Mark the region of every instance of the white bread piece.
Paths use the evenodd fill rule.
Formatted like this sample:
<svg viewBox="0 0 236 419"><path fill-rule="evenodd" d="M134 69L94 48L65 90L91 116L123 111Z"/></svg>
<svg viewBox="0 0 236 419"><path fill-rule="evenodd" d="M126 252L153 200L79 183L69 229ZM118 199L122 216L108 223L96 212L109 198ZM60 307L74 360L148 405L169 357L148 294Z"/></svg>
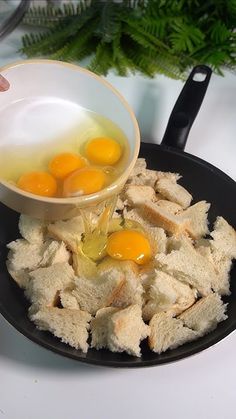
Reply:
<svg viewBox="0 0 236 419"><path fill-rule="evenodd" d="M149 346L152 351L160 354L165 351L169 349L173 349L185 343L193 340L197 338L198 336L197 332L196 332L185 326L184 326L182 321L176 318L173 318L170 313L162 312L163 313L158 313L153 316L149 324L150 328L150 334L148 340Z"/></svg>
<svg viewBox="0 0 236 419"><path fill-rule="evenodd" d="M126 352L131 355L139 357L141 356L140 346L140 342L148 336L149 332L149 327L143 322L141 314L141 307L138 305L133 305L121 310L114 308L105 308L98 311L94 320L92 318L91 325L92 339L91 346L98 349L106 347L113 352Z"/></svg>
<svg viewBox="0 0 236 419"><path fill-rule="evenodd" d="M157 179L157 172L153 170L150 170L146 168L146 160L143 158L138 158L136 161L135 165L127 181L127 184L140 185L146 185L154 187L154 185Z"/></svg>
<svg viewBox="0 0 236 419"><path fill-rule="evenodd" d="M143 202L140 206L140 211L142 211L143 215L148 221L154 225L164 229L169 233L173 234L177 236L183 234L186 230L189 224L189 220L183 220L177 215L172 214L163 208L159 207L157 203L153 203L149 201L150 202Z"/></svg>
<svg viewBox="0 0 236 419"><path fill-rule="evenodd" d="M155 278L151 282L147 294L147 299L146 303L143 308L143 317L145 321L149 321L153 316L155 314L162 311L167 311L173 315L177 315L181 313L189 307L195 303L197 296L197 292L188 285L161 271L156 271Z"/></svg>
<svg viewBox="0 0 236 419"><path fill-rule="evenodd" d="M144 158L138 158L136 161L136 162L133 169L132 168L131 176L136 176L140 174L142 174L143 171L145 171L147 166L146 161Z"/></svg>
<svg viewBox="0 0 236 419"><path fill-rule="evenodd" d="M160 207L164 209L170 213L173 214L178 214L183 211L183 208L178 204L174 202L169 201L164 199L158 199L157 204Z"/></svg>
<svg viewBox="0 0 236 419"><path fill-rule="evenodd" d="M27 240L30 243L37 243L41 244L44 240L46 231L46 222L38 219L33 218L27 215L21 214L19 220L19 230L23 238Z"/></svg>
<svg viewBox="0 0 236 419"><path fill-rule="evenodd" d="M83 221L81 216L78 216L71 219L64 221L57 221L48 225L48 232L50 236L60 241L63 241L66 245L71 251L76 252L78 243L81 239L81 236L84 231L84 226Z"/></svg>
<svg viewBox="0 0 236 419"><path fill-rule="evenodd" d="M156 197L155 190L150 186L146 186L128 185L126 188L125 192L125 196L129 205L131 206L134 205L136 206L143 203L145 201L155 202L156 201Z"/></svg>
<svg viewBox="0 0 236 419"><path fill-rule="evenodd" d="M220 250L212 249L211 244L212 240L204 239L200 239L196 244L196 249L200 254L204 256L213 264L216 274L216 280L212 285L212 289L216 292L221 295L230 295L230 272L232 265L232 259L223 255Z"/></svg>
<svg viewBox="0 0 236 419"><path fill-rule="evenodd" d="M43 257L46 246L44 243L30 243L24 239L18 239L6 245L10 250L8 257L8 266L11 271L20 271L24 269L32 270L38 268Z"/></svg>
<svg viewBox="0 0 236 419"><path fill-rule="evenodd" d="M149 238L151 245L154 256L157 253L164 253L166 252L167 244L167 237L164 229L159 227L149 227L145 229L147 236Z"/></svg>
<svg viewBox="0 0 236 419"><path fill-rule="evenodd" d="M215 329L218 323L228 318L227 317L226 313L227 304L223 304L220 296L216 293L211 294L202 298L198 301L191 307L181 314L178 318L188 327L197 332L198 332L199 337Z"/></svg>
<svg viewBox="0 0 236 419"><path fill-rule="evenodd" d="M106 271L102 274L94 278L86 278L88 279L77 277L75 279L75 286L72 292L72 295L75 296L81 309L87 311L93 315L101 308L106 307L111 305L120 291L124 284L125 280L123 272L117 269L111 269Z"/></svg>
<svg viewBox="0 0 236 419"><path fill-rule="evenodd" d="M174 183L175 183L180 179L183 177L181 175L177 173L169 172L157 171L157 180L166 179L172 181Z"/></svg>
<svg viewBox="0 0 236 419"><path fill-rule="evenodd" d="M186 228L187 231L192 238L196 240L204 236L209 233L208 226L208 221L207 217L208 215L208 211L210 207L210 204L205 201L199 201L182 212L179 216L181 219L185 220L189 220L189 223Z"/></svg>
<svg viewBox="0 0 236 419"><path fill-rule="evenodd" d="M47 306L53 306L56 304L59 297L59 292L65 288L73 286L75 276L72 267L67 263L58 263L49 267L41 268L35 270L30 273L30 280L25 292L27 298L34 304L42 305Z"/></svg>
<svg viewBox="0 0 236 419"><path fill-rule="evenodd" d="M23 270L27 270L29 271L34 270L40 267L43 267L51 265L55 263L66 262L69 260L70 256L69 252L66 249L64 243L60 243L56 241L47 240L47 241L39 243L30 243L24 239L18 239L14 242L10 242L7 246L10 250L8 257L8 267L11 272L18 272Z"/></svg>
<svg viewBox="0 0 236 419"><path fill-rule="evenodd" d="M129 204L135 207L138 207L139 213L141 213L143 218L153 225L160 227L169 232L176 235L182 234L186 229L189 223L189 220L183 220L179 217L170 213L165 209L158 206L158 202L153 202L150 198L150 196L153 196L150 189L150 193L144 193L144 188L140 194L140 187L131 185L127 187L125 194Z"/></svg>
<svg viewBox="0 0 236 419"><path fill-rule="evenodd" d="M24 269L16 271L12 270L11 269L9 265L8 260L6 263L8 271L10 275L14 280L20 288L24 289L27 288L30 278L28 270Z"/></svg>
<svg viewBox="0 0 236 419"><path fill-rule="evenodd" d="M155 258L158 267L179 280L187 283L198 290L201 295L205 296L211 293L212 284L217 280L216 273L212 264L208 259L200 254L193 246L190 240L183 236L180 240L169 240L173 250L171 250L169 254L157 254Z"/></svg>
<svg viewBox="0 0 236 419"><path fill-rule="evenodd" d="M139 275L139 271L138 267L135 262L129 261L118 262L121 270L124 273L125 281L123 286L118 293L112 303L112 306L122 308L124 308L130 305L135 304L142 306L143 302L143 292L144 292ZM110 262L114 265L114 260Z"/></svg>
<svg viewBox="0 0 236 419"><path fill-rule="evenodd" d="M217 280L212 286L213 290L221 295L230 295L230 272L232 265L232 259L228 257L222 257L222 253L221 253L217 251L213 251L211 255L211 259L215 268L215 270L217 274Z"/></svg>
<svg viewBox="0 0 236 419"><path fill-rule="evenodd" d="M146 169L141 173L137 175L134 176L131 174L127 181L127 184L139 186L149 186L153 188L154 188L155 184L157 180L157 171Z"/></svg>
<svg viewBox="0 0 236 419"><path fill-rule="evenodd" d="M213 239L210 242L212 249L220 252L225 256L231 258L236 258L236 232L234 228L228 224L228 222L222 217L217 217L217 218L214 225L214 230L210 233Z"/></svg>
<svg viewBox="0 0 236 419"><path fill-rule="evenodd" d="M190 205L192 199L192 195L183 187L177 183L170 180L170 179L166 178L162 178L157 181L155 185L155 190L160 193L166 198L170 201L179 204L181 207L186 208Z"/></svg>
<svg viewBox="0 0 236 419"><path fill-rule="evenodd" d="M134 221L140 224L144 229L148 229L148 228L153 225L147 221L143 215L144 215L140 210L139 208L130 209L124 208L123 212L123 216L125 219Z"/></svg>
<svg viewBox="0 0 236 419"><path fill-rule="evenodd" d="M72 295L72 289L71 288L67 288L61 291L60 290L59 296L62 307L68 309L79 310L80 308L77 300L75 296Z"/></svg>
<svg viewBox="0 0 236 419"><path fill-rule="evenodd" d="M90 324L91 330L92 339L91 342L91 347L93 348L100 349L108 347L108 343L109 337L112 332L109 327L110 325L110 321L113 314L119 311L119 308L113 307L106 307L98 310L94 319L93 317Z"/></svg>
<svg viewBox="0 0 236 419"><path fill-rule="evenodd" d="M149 288L150 285L154 279L156 275L156 265L155 260L151 260L150 262L146 264L139 267L139 274L142 286L143 286L145 292L144 297L144 303L146 300L147 292Z"/></svg>
<svg viewBox="0 0 236 419"><path fill-rule="evenodd" d="M45 250L41 261L40 264L41 267L53 265L53 264L58 263L68 262L71 256L64 243L65 242L59 242L54 240L50 242L49 242L48 246Z"/></svg>
<svg viewBox="0 0 236 419"><path fill-rule="evenodd" d="M89 313L79 310L61 309L54 307L43 307L35 313L30 315L31 320L36 324L38 329L42 330L49 331L63 342L78 350L80 348L85 354L88 349L88 345L87 341L88 337L89 321L91 320L91 316Z"/></svg>

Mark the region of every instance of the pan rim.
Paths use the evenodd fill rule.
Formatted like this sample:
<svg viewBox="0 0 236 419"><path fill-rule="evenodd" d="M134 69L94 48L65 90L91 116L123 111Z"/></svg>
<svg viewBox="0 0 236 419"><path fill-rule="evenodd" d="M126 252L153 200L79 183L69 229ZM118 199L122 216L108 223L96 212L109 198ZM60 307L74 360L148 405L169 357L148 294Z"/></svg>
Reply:
<svg viewBox="0 0 236 419"><path fill-rule="evenodd" d="M207 161L199 157L187 152L184 150L179 150L173 147L168 146L160 144L151 143L147 143L142 141L141 143L143 147L154 148L158 147L159 148L164 151L169 152L176 155L181 156L188 159L198 163L211 171L218 175L226 181L232 183L232 184L236 189L236 181L220 169L215 166Z"/></svg>

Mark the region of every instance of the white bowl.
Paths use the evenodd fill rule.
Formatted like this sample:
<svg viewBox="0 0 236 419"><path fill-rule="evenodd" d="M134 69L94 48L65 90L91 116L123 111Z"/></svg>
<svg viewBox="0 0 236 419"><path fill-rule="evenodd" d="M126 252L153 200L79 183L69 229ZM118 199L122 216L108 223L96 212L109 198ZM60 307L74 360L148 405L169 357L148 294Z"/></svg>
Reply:
<svg viewBox="0 0 236 419"><path fill-rule="evenodd" d="M138 125L132 109L124 99L108 82L89 71L73 64L50 60L28 60L11 64L1 68L0 72L10 83L10 89L0 94L0 151L4 144L17 145L21 144L26 147L30 143L39 143L45 135L50 139L72 126L78 116L81 107L95 112L111 120L121 128L128 139L130 154L123 174L112 184L95 194L69 198L46 198L22 191L12 184L4 180L0 180L0 201L9 207L21 213L25 213L34 217L52 220L70 218L76 215L80 208L96 204L119 192L126 181L134 165L138 155L140 143L140 135Z"/></svg>

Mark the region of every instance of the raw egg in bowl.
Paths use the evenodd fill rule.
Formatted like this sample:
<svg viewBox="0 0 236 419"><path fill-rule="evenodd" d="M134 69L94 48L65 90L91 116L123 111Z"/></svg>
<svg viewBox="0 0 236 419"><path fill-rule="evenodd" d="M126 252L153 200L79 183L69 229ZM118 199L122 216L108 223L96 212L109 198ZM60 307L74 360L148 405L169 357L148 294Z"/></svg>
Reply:
<svg viewBox="0 0 236 419"><path fill-rule="evenodd" d="M16 211L35 217L49 220L66 219L74 216L83 208L95 205L120 192L134 165L139 152L140 140L139 128L134 113L122 96L105 80L89 71L76 65L50 60L28 60L1 67L0 72L10 83L10 90L0 94L0 201Z"/></svg>

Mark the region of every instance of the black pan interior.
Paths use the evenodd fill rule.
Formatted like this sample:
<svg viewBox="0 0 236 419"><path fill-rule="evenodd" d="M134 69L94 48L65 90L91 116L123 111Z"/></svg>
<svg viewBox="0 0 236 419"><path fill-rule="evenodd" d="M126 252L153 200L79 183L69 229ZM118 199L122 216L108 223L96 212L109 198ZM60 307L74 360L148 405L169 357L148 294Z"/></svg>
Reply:
<svg viewBox="0 0 236 419"><path fill-rule="evenodd" d="M196 341L159 355L152 353L148 348L145 341L142 345L142 355L140 359L124 354L118 354L103 350L98 351L90 349L86 355L63 344L49 333L38 331L28 319L27 314L28 304L24 297L22 292L9 277L5 265L7 253L6 244L18 236L18 214L0 204L0 313L19 331L33 341L47 348L64 356L76 359L80 361L93 364L117 367L138 367L156 365L175 361L186 357L205 349L221 340L236 328L236 270L235 265L231 272L231 296L225 299L228 303L228 319L220 324L215 331ZM222 215L232 225L236 228L236 183L222 172L214 167L197 158L182 152L162 146L142 143L140 157L145 157L149 168L157 170L179 172L184 178L179 182L193 194L194 202L205 200L212 204L209 214L210 222L213 223L217 215Z"/></svg>

